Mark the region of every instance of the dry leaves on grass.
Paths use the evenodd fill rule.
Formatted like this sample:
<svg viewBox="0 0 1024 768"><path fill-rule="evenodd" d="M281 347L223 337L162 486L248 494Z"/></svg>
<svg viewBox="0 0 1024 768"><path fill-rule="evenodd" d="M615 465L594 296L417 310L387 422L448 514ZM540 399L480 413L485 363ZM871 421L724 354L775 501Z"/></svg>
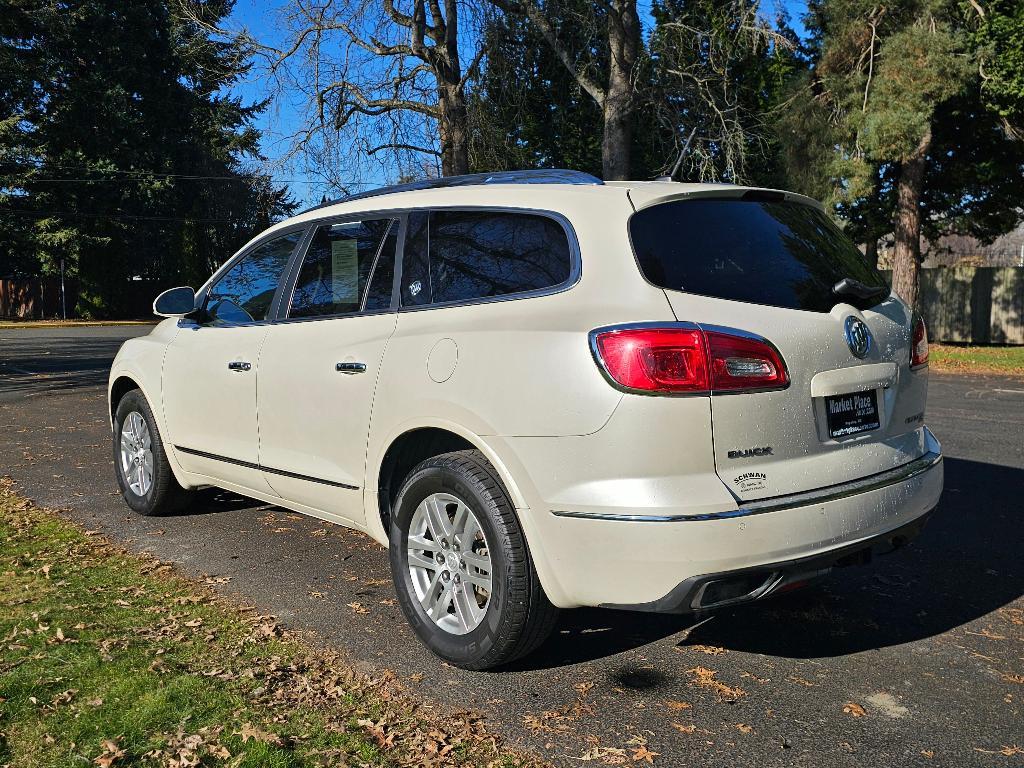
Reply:
<svg viewBox="0 0 1024 768"><path fill-rule="evenodd" d="M847 702L843 707L843 712L857 718L864 716L867 714L865 709L860 705L854 702Z"/></svg>
<svg viewBox="0 0 1024 768"><path fill-rule="evenodd" d="M109 739L101 742L103 752L93 760L93 764L102 768L110 768L113 766L126 755L126 751L120 748L117 742Z"/></svg>
<svg viewBox="0 0 1024 768"><path fill-rule="evenodd" d="M717 672L699 665L698 667L687 670L687 673L693 676L692 683L706 689L713 690L722 698L726 700L735 700L747 694L743 689L736 687L731 687L716 679Z"/></svg>

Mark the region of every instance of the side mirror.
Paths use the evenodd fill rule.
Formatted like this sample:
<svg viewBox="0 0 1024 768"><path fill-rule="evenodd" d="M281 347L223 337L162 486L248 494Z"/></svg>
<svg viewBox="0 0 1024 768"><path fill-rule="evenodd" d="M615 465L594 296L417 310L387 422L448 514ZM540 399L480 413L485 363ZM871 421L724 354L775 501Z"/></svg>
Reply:
<svg viewBox="0 0 1024 768"><path fill-rule="evenodd" d="M192 312L195 308L195 302L196 298L194 290L190 287L177 287L162 292L155 300L153 304L153 310L156 315L164 317L182 317Z"/></svg>

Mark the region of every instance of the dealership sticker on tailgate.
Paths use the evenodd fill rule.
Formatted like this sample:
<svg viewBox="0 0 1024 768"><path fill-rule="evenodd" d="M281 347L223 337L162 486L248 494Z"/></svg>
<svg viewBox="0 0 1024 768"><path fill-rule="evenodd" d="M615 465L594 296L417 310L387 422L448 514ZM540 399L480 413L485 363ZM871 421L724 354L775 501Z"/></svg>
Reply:
<svg viewBox="0 0 1024 768"><path fill-rule="evenodd" d="M880 427L876 390L825 397L825 403L829 436L835 438L875 429Z"/></svg>

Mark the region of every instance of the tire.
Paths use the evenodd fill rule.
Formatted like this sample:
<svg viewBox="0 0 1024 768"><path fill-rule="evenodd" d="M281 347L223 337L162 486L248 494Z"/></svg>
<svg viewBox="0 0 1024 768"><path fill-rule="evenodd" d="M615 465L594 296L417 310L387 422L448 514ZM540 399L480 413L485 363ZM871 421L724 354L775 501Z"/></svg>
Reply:
<svg viewBox="0 0 1024 768"><path fill-rule="evenodd" d="M410 472L399 491L392 516L389 552L396 592L404 614L421 641L438 656L456 666L471 670L484 670L512 662L536 649L549 635L559 614L543 592L514 508L495 471L479 451L467 450L442 454L423 461ZM422 520L433 518L426 509L432 503L451 526L452 542L438 541L429 522L424 530ZM474 523L466 522L460 534L458 527L459 519L468 521L462 506L471 512L479 532L470 533ZM424 563L439 556L446 559L432 573ZM489 582L476 563L489 562ZM410 553L410 538L427 548ZM449 582L452 596L442 608ZM424 601L423 595L437 594L440 599ZM477 616L476 626L462 618ZM432 618L425 605L432 605L436 618ZM453 551L463 562L450 561ZM487 580L489 591L477 586ZM456 575L439 581L445 572ZM431 593L432 584L440 585Z"/></svg>
<svg viewBox="0 0 1024 768"><path fill-rule="evenodd" d="M117 481L125 502L133 511L146 516L156 516L174 514L184 509L192 499L194 493L178 484L169 465L151 408L140 390L134 389L125 394L119 402L115 414L113 436L113 456ZM122 455L122 437L125 437L125 446L137 449L134 463ZM143 471L140 476L140 465Z"/></svg>

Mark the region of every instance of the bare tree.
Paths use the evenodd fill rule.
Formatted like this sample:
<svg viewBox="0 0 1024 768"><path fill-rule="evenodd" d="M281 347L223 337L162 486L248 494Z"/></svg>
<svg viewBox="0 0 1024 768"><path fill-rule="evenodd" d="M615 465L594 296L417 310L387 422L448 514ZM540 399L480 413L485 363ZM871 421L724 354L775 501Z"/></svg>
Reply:
<svg viewBox="0 0 1024 768"><path fill-rule="evenodd" d="M482 48L475 49L466 67L461 47L474 37L460 28L470 7L451 0L292 0L276 11L286 43L274 44L247 36L252 49L261 54L267 74L277 83L278 109L296 107L305 114L300 129L290 136L289 158L300 156L332 185L343 188L363 175L374 162L400 176L455 175L469 172L466 86L485 53Z"/></svg>
<svg viewBox="0 0 1024 768"><path fill-rule="evenodd" d="M793 50L794 43L761 18L758 2L743 1L726 3L687 4L679 6L658 25L649 44L654 63L655 92L650 98L655 116L668 134L675 137L674 151L665 161L669 168L674 158L688 169L687 178L709 181L727 180L742 183L750 179L750 161L766 152L769 115L760 80L771 56ZM692 135L685 157L680 154L680 142Z"/></svg>

